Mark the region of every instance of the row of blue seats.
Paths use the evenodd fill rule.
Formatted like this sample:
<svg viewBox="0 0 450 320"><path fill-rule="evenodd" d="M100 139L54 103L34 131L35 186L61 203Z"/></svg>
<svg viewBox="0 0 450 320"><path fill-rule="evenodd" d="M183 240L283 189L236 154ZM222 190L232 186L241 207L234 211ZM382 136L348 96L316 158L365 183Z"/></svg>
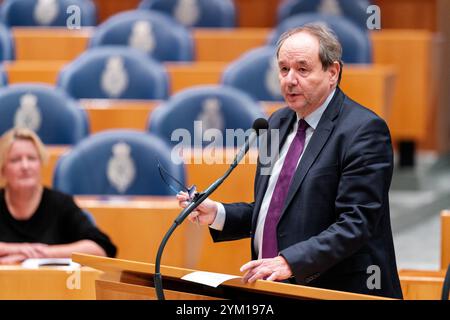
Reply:
<svg viewBox="0 0 450 320"><path fill-rule="evenodd" d="M182 141L185 145L202 147L210 144L210 141L202 141L203 134L208 129L216 129L225 137L228 129L238 130L239 129L246 130L251 127L254 120L261 117L266 117L259 103L243 92L234 88L226 86L197 86L181 91L164 101L152 111L148 121L147 130L164 140L168 144L176 145L180 142L181 136L173 138L172 134L178 129L186 129L181 133L185 133L192 137L197 135L198 139L191 139ZM15 84L0 89L0 134L14 127L26 127L36 132L45 144L76 144L85 138L89 136L89 121L85 111L78 102L67 95L64 91L49 85L39 84Z"/></svg>
<svg viewBox="0 0 450 320"><path fill-rule="evenodd" d="M93 0L6 0L1 7L0 17L5 24L9 26L65 26L72 21L69 16L79 14L80 18L80 26L96 26L98 21L96 4ZM160 12L174 19L179 23L188 27L236 27L236 10L233 0L143 0L138 7L139 9L152 10Z"/></svg>
<svg viewBox="0 0 450 320"><path fill-rule="evenodd" d="M140 50L150 57L160 61L193 61L195 48L193 38L189 29L175 23L168 17L157 12L138 10L120 13L112 17L96 28L90 40L89 48L113 45L126 46ZM343 17L318 14L300 14L287 19L274 30L267 41L267 45L275 45L280 35L288 29L311 22L318 21L326 23L333 29L343 45L343 60L347 63L371 63L371 44L367 30L360 29L347 19ZM4 27L0 26L0 39L1 51L0 60L11 60L14 56L14 46L10 31Z"/></svg>
<svg viewBox="0 0 450 320"><path fill-rule="evenodd" d="M99 26L99 35L93 37L92 42L100 46L88 50L63 68L59 76L58 85L68 92L73 98L156 99L167 99L169 92L169 79L164 65L152 58L133 48L118 45L123 41L113 41L108 39L114 36L121 37L120 31L125 29L118 26L119 32L113 28L107 33ZM291 27L290 25L276 30L268 46L251 50L227 66L222 78L222 83L241 89L257 100L282 100L277 79L277 67L275 59L275 41L284 30ZM357 28L353 35L347 27L352 27L336 17L327 22L332 25L343 40L343 58L345 62L354 63L369 63L372 59L372 51L371 44L367 36L359 33ZM159 52L163 55L163 50L181 56L181 47L190 48L191 46L186 43L176 46L164 45L162 39L169 39L161 34L161 41L154 42L158 47L162 47ZM295 21L296 25L314 21L320 17L307 15L300 20ZM148 16L153 14L149 13L141 13ZM98 39L106 39L104 42ZM188 49L189 54L193 53Z"/></svg>
<svg viewBox="0 0 450 320"><path fill-rule="evenodd" d="M108 47L106 46L89 50L67 66L61 71L57 85L62 88L72 97L77 99L86 98L150 99L167 99L169 95L169 82L166 70L163 65L138 51L124 46ZM282 100L277 81L277 68L274 58L274 46L268 46L253 50L228 66L223 75L223 84L235 87L249 94L256 100ZM15 108L20 104L10 105L5 102L4 107ZM355 54L356 51L346 51ZM4 75L1 79L6 80ZM71 132L78 132L76 129Z"/></svg>
<svg viewBox="0 0 450 320"><path fill-rule="evenodd" d="M68 14L72 12L69 8L74 5L80 10L81 16L80 22L82 26L94 26L98 22L95 3L91 0L5 0L1 10L1 17L4 23L9 26L66 26ZM159 11L173 18L183 25L189 27L236 27L236 4L231 0L142 0L138 8L143 9ZM277 15L279 23L296 14L309 12L342 15L347 17L360 27L365 28L366 14L367 7L371 4L369 0L287 0L279 4Z"/></svg>
<svg viewBox="0 0 450 320"><path fill-rule="evenodd" d="M138 15L131 13L121 13L110 21L117 19L120 23L112 24L113 28L108 27L109 22L97 28L97 32L92 39L91 44L99 47L90 48L62 70L59 76L58 85L68 92L73 98L156 99L167 99L169 94L169 82L167 73L163 64L135 49L127 46L126 36L122 32L127 29L121 23L138 23L145 17L150 18L156 17L155 13L138 11ZM288 21L275 30L267 46L251 50L235 61L229 64L222 77L222 83L238 88L248 93L256 100L282 100L278 87L277 72L277 66L274 59L275 55L275 49L274 45L280 34L291 27L322 19L326 19L341 39L343 46L343 61L351 63L370 63L372 59L372 53L371 44L367 35L342 18L336 17L322 17L315 15L302 15ZM179 56L172 59L183 59L182 52L187 52L184 56L192 55L192 42L183 42L184 37L177 37L175 28L161 27L160 37L152 43L160 49L154 51L161 54L160 59L166 52ZM171 45L168 41L170 37L163 35L167 30L171 30L175 44ZM151 44L144 42L149 39L145 36L141 45L146 46Z"/></svg>
<svg viewBox="0 0 450 320"><path fill-rule="evenodd" d="M183 163L182 149L189 150L193 147L206 147L221 150L225 147L240 147L255 119L266 117L258 103L239 90L225 86L201 86L189 88L174 95L154 109L148 121L148 128L146 132L119 129L103 131L89 136L88 122L86 112L73 100L60 90L46 85L30 85L20 84L0 89L0 111L2 115L0 122L0 134L13 126L27 127L35 130L45 144L73 143L72 148L58 160L54 172L53 187L66 193L80 195L173 195L175 190L183 190L186 179L186 169Z"/></svg>

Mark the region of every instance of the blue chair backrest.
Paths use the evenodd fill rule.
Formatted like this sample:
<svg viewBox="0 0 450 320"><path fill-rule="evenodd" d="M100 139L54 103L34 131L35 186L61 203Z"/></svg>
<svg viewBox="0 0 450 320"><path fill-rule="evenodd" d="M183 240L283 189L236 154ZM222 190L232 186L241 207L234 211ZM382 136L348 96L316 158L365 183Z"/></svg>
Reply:
<svg viewBox="0 0 450 320"><path fill-rule="evenodd" d="M316 14L299 14L291 17L282 22L274 31L270 36L268 42L274 46L282 33L290 29L314 22L320 22L324 23L334 31L342 46L343 51L342 56L344 63L372 63L372 45L367 30L363 30L345 17Z"/></svg>
<svg viewBox="0 0 450 320"><path fill-rule="evenodd" d="M152 134L131 130L110 130L92 135L82 141L67 153L62 156L58 162L54 174L53 187L63 192L71 194L114 195L172 195L175 193L162 181L158 167L158 160L170 175L185 185L185 169L183 163L177 164L171 160L171 150L165 142Z"/></svg>
<svg viewBox="0 0 450 320"><path fill-rule="evenodd" d="M113 16L97 27L90 41L90 47L95 47L107 45L112 45L129 46L141 50L146 54L157 60L164 61L189 61L193 60L193 40L190 31L167 15L155 11L151 12L146 10L136 10L121 13Z"/></svg>
<svg viewBox="0 0 450 320"><path fill-rule="evenodd" d="M92 213L84 209L83 211L82 209L82 212L93 225L96 226L96 222L94 217Z"/></svg>
<svg viewBox="0 0 450 320"><path fill-rule="evenodd" d="M340 15L344 16L352 21L362 29L367 29L366 23L368 16L367 9L372 3L368 0L301 0L289 0L280 4L278 8L278 23L280 23L291 16L302 13L317 13L333 15Z"/></svg>
<svg viewBox="0 0 450 320"><path fill-rule="evenodd" d="M134 49L125 47L100 47L88 50L71 63L65 66L59 75L58 86L64 89L70 95L75 98L136 99L164 99L168 97L169 83L168 76L164 66L149 57Z"/></svg>
<svg viewBox="0 0 450 320"><path fill-rule="evenodd" d="M222 84L231 86L246 92L255 99L261 101L283 101L283 98L281 94L280 85L278 77L278 66L274 46L265 46L248 51L227 66L222 75Z"/></svg>
<svg viewBox="0 0 450 320"><path fill-rule="evenodd" d="M35 131L45 144L75 144L89 134L89 127L86 112L78 105L79 104L60 89L44 84L16 84L6 87L0 88L0 134L14 127L26 127Z"/></svg>
<svg viewBox="0 0 450 320"><path fill-rule="evenodd" d="M8 82L8 77L2 65L0 63L0 87L2 87L7 86Z"/></svg>
<svg viewBox="0 0 450 320"><path fill-rule="evenodd" d="M96 8L94 4L91 0L6 0L2 6L1 11L2 20L6 25L11 26L71 26L79 22L79 26L92 26L96 25ZM75 18L79 15L79 21Z"/></svg>
<svg viewBox="0 0 450 320"><path fill-rule="evenodd" d="M229 0L143 0L140 4L139 8L144 9L149 9L163 12L166 14L171 16L180 23L188 27L215 27L234 28L236 25L236 9L233 1Z"/></svg>
<svg viewBox="0 0 450 320"><path fill-rule="evenodd" d="M0 23L0 61L10 60L14 60L15 56L15 51L13 38L10 30L4 25Z"/></svg>
<svg viewBox="0 0 450 320"><path fill-rule="evenodd" d="M227 134L226 129L242 129L244 132L252 127L254 119L266 117L259 104L248 95L237 89L225 86L198 86L186 89L177 93L164 103L156 108L150 116L148 128L151 133L153 133L174 145L181 143L183 147L191 146L196 147L203 147L212 144L204 136L207 129L215 129L215 132L209 130L209 134L220 132L224 140ZM221 147L233 147L239 146L239 140L236 146L233 141L227 140L225 145L220 141L214 141Z"/></svg>
<svg viewBox="0 0 450 320"><path fill-rule="evenodd" d="M444 279L442 291L441 296L441 300L449 300L450 286L450 263L447 268L446 275L445 273Z"/></svg>

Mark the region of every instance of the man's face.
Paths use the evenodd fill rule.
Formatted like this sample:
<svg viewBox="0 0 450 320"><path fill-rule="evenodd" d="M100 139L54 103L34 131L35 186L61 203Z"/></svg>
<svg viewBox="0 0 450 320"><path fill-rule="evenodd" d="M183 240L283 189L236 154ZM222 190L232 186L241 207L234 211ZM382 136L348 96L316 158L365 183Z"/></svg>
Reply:
<svg viewBox="0 0 450 320"><path fill-rule="evenodd" d="M319 42L315 37L306 32L301 32L291 36L285 40L280 49L278 54L279 76L282 94L288 106L295 111L302 117L307 116L319 107L324 102L335 86L337 82L339 71L339 65L337 62L324 71L319 56Z"/></svg>

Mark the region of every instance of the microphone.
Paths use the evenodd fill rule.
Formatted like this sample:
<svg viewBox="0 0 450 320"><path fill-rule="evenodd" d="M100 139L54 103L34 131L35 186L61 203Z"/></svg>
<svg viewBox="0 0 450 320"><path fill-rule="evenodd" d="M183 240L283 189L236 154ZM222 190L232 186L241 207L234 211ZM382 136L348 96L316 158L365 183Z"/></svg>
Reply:
<svg viewBox="0 0 450 320"><path fill-rule="evenodd" d="M238 153L235 158L232 165L233 169L239 163L248 151L250 147L254 142L254 141L257 137L261 133L260 130L267 130L268 128L268 121L263 118L259 118L254 121L254 122L252 126L253 131L250 134L250 135L243 145Z"/></svg>
<svg viewBox="0 0 450 320"><path fill-rule="evenodd" d="M268 129L268 121L263 118L259 118L254 121L252 128L253 130L235 157L233 162L223 176L218 179L213 183L203 192L197 194L187 207L183 209L165 235L162 240L159 247L156 258L155 263L154 285L158 300L165 300L162 283L162 277L160 271L160 264L164 248L171 235L175 230L186 218L194 210L219 187L231 173L248 151L250 147L261 132L259 131Z"/></svg>

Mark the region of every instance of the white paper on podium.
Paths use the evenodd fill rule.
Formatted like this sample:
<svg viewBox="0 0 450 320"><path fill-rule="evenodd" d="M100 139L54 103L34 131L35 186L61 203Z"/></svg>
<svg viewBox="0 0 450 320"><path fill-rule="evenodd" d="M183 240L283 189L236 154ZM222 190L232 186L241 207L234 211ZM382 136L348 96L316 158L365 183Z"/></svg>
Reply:
<svg viewBox="0 0 450 320"><path fill-rule="evenodd" d="M216 287L228 280L236 278L240 278L240 276L231 275L218 273L206 272L201 271L197 271L186 275L181 278L181 279L206 285L213 287Z"/></svg>
<svg viewBox="0 0 450 320"><path fill-rule="evenodd" d="M67 269L67 268L72 269L78 269L81 267L79 263L74 262L69 258L31 258L24 260L21 264L21 266L26 269L37 269L41 267L53 267Z"/></svg>

